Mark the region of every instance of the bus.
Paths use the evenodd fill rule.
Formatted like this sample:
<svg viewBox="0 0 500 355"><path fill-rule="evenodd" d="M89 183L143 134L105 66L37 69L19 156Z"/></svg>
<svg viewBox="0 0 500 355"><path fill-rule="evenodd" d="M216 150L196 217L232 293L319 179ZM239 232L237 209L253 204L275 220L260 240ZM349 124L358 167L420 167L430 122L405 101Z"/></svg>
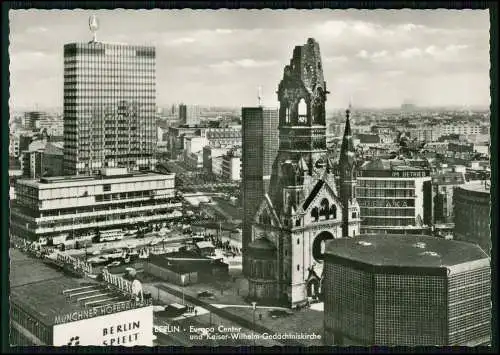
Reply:
<svg viewBox="0 0 500 355"><path fill-rule="evenodd" d="M109 229L111 230L106 230L100 231L100 236L99 241L101 242L114 241L122 240L124 237L124 232L120 229Z"/></svg>

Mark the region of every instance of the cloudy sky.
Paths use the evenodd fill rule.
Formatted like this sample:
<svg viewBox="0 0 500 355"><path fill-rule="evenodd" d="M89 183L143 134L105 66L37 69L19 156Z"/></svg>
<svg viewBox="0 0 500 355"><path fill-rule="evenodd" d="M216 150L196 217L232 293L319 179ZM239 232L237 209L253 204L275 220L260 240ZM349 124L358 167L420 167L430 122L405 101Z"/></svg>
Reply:
<svg viewBox="0 0 500 355"><path fill-rule="evenodd" d="M291 10L204 10L142 11L128 10L74 11L10 10L10 56L11 108L62 106L63 90L63 44L71 42L86 42L92 38L87 26L89 15L96 14L101 22L97 40L155 45L157 49L157 104L161 105L177 102L236 106L257 104L257 87L261 85L265 104L276 106L276 90L283 73L283 66L289 62L294 46L304 44L310 36L319 41L327 85L331 93L328 98L328 108L344 108L352 97L354 107L395 107L410 99L414 104L430 106L455 105L489 105L489 15L487 11L467 10L369 10L315 10L311 11Z"/></svg>

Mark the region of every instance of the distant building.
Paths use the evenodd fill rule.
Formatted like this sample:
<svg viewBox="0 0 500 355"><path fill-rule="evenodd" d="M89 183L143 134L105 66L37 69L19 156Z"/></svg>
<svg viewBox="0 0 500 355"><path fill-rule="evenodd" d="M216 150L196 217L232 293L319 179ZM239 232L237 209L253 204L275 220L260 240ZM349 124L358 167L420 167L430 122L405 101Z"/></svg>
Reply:
<svg viewBox="0 0 500 355"><path fill-rule="evenodd" d="M455 227L454 231L455 239L477 244L489 255L491 255L492 239L490 227L491 219L490 182L482 181L477 181L454 188L454 217Z"/></svg>
<svg viewBox="0 0 500 355"><path fill-rule="evenodd" d="M217 148L231 148L235 146L242 146L242 130L240 125L235 127L217 128L208 128L202 129L201 134L205 137L207 141L209 146Z"/></svg>
<svg viewBox="0 0 500 355"><path fill-rule="evenodd" d="M356 136L359 140L361 144L374 143L376 144L381 143L381 139L380 139L379 135L375 134L369 134L363 133L361 134L357 134Z"/></svg>
<svg viewBox="0 0 500 355"><path fill-rule="evenodd" d="M202 151L199 151L195 153L189 153L185 152L184 157L184 162L187 167L191 170L195 170L202 169L203 167L203 155Z"/></svg>
<svg viewBox="0 0 500 355"><path fill-rule="evenodd" d="M109 168L103 170L100 176L43 177L39 180L29 179L20 179L15 182L16 202L11 205L11 215L10 228L13 235L31 240L38 240L43 237L48 240L59 237L86 235L109 229L118 229L135 224L165 221L171 218L174 211L181 208L182 203L175 198L174 174L167 175L148 172L127 173L125 169Z"/></svg>
<svg viewBox="0 0 500 355"><path fill-rule="evenodd" d="M406 234L425 233L429 231L432 220L432 195L430 169L411 166L409 161L397 160L376 159L365 163L358 171L356 195L361 209L361 233L383 233Z"/></svg>
<svg viewBox="0 0 500 355"><path fill-rule="evenodd" d="M225 180L234 181L240 181L241 179L242 162L241 155L241 149L231 149L222 158L222 176Z"/></svg>
<svg viewBox="0 0 500 355"><path fill-rule="evenodd" d="M23 118L23 128L25 129L34 131L40 128L40 123L43 119L46 120L48 115L46 112L36 111L28 111L30 112L25 112Z"/></svg>
<svg viewBox="0 0 500 355"><path fill-rule="evenodd" d="M491 321L492 317L491 298L491 270L488 255L477 246L467 243L419 235L362 235L353 239L330 240L326 245L323 288L324 298L324 335L325 345L353 346L369 346L375 344L382 346L466 346L489 345L491 341Z"/></svg>
<svg viewBox="0 0 500 355"><path fill-rule="evenodd" d="M432 185L433 207L433 224L451 223L454 222L453 192L455 187L465 184L465 177L463 173L457 172L450 172L448 173L437 174L432 176Z"/></svg>
<svg viewBox="0 0 500 355"><path fill-rule="evenodd" d="M203 168L207 173L211 173L218 176L222 176L222 166L223 156L227 154L229 150L228 148L214 148L206 145L203 149Z"/></svg>
<svg viewBox="0 0 500 355"><path fill-rule="evenodd" d="M243 242L244 248L251 240L252 229L251 225L259 204L262 200L265 194L268 193L273 164L279 147L279 132L278 128L279 120L279 113L277 109L258 107L244 107L242 110L242 172L241 176L242 180L242 197L244 214L243 221Z"/></svg>
<svg viewBox="0 0 500 355"><path fill-rule="evenodd" d="M55 142L44 140L36 140L30 144L27 151L22 152L22 168L24 177L33 179L42 177L59 176L63 175L63 142Z"/></svg>
<svg viewBox="0 0 500 355"><path fill-rule="evenodd" d="M197 153L202 151L204 147L208 144L207 139L204 137L191 136L187 136L184 141L184 145L185 147L184 152L187 154Z"/></svg>
<svg viewBox="0 0 500 355"><path fill-rule="evenodd" d="M201 111L199 106L195 105L190 105L180 104L179 107L179 120L181 125L190 126L195 126L200 124L200 119Z"/></svg>
<svg viewBox="0 0 500 355"><path fill-rule="evenodd" d="M175 160L179 158L183 153L185 149L185 139L189 137L193 137L201 135L199 127L174 127L170 126L168 130L168 150L170 153L170 158Z"/></svg>
<svg viewBox="0 0 500 355"><path fill-rule="evenodd" d="M156 51L154 47L104 43L95 41L84 43L72 43L64 45L64 153L65 175L85 175L98 174L101 168L112 167L122 167L131 170L142 170L153 169L156 164L155 154L156 136Z"/></svg>

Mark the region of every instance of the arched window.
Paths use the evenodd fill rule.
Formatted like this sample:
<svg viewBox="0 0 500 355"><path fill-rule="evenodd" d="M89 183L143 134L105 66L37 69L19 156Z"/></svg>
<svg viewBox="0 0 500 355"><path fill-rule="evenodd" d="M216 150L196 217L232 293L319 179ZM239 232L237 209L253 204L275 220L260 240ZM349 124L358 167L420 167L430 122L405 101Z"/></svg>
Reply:
<svg viewBox="0 0 500 355"><path fill-rule="evenodd" d="M297 219L295 225L297 227L298 227L302 224L301 223L300 219Z"/></svg>
<svg viewBox="0 0 500 355"><path fill-rule="evenodd" d="M300 116L306 117L307 115L307 105L304 99L303 98L299 101L298 106L298 110L299 120L300 122Z"/></svg>
<svg viewBox="0 0 500 355"><path fill-rule="evenodd" d="M297 245L301 244L300 243L300 239L298 237L297 239Z"/></svg>
<svg viewBox="0 0 500 355"><path fill-rule="evenodd" d="M329 209L329 203L327 199L326 198L322 200L320 204L321 207L320 212L320 220L329 219L330 210Z"/></svg>
<svg viewBox="0 0 500 355"><path fill-rule="evenodd" d="M333 219L337 219L337 209L335 205L333 203L330 209L330 213Z"/></svg>
<svg viewBox="0 0 500 355"><path fill-rule="evenodd" d="M319 217L319 211L317 207L314 207L311 212L311 217L313 220L314 221L318 221Z"/></svg>
<svg viewBox="0 0 500 355"><path fill-rule="evenodd" d="M297 264L297 271L300 271L300 266L301 265Z"/></svg>

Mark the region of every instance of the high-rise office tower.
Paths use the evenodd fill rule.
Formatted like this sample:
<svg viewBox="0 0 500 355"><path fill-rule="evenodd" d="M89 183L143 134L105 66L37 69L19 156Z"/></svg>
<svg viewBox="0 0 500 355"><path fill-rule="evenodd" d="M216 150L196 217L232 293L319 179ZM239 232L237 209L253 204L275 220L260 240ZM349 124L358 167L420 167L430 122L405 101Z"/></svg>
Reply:
<svg viewBox="0 0 500 355"><path fill-rule="evenodd" d="M242 111L242 180L243 184L242 195L244 215L243 218L243 231L242 246L244 251L247 244L251 242L252 222L258 207L264 196L268 191L270 179L272 171L272 165L276 157L279 145L279 133L278 129L279 119L279 114L277 109L258 107L244 107ZM246 273L246 268L243 264L243 272Z"/></svg>
<svg viewBox="0 0 500 355"><path fill-rule="evenodd" d="M179 120L181 125L195 126L200 124L200 117L201 111L199 106L195 105L190 105L180 104L179 107Z"/></svg>
<svg viewBox="0 0 500 355"><path fill-rule="evenodd" d="M152 169L156 162L154 158L156 139L156 80L155 62L156 52L155 47L105 43L96 41L95 36L93 41L86 43L72 43L64 45L64 170L66 174L75 175L98 173L101 168L110 167L123 167L132 170Z"/></svg>

